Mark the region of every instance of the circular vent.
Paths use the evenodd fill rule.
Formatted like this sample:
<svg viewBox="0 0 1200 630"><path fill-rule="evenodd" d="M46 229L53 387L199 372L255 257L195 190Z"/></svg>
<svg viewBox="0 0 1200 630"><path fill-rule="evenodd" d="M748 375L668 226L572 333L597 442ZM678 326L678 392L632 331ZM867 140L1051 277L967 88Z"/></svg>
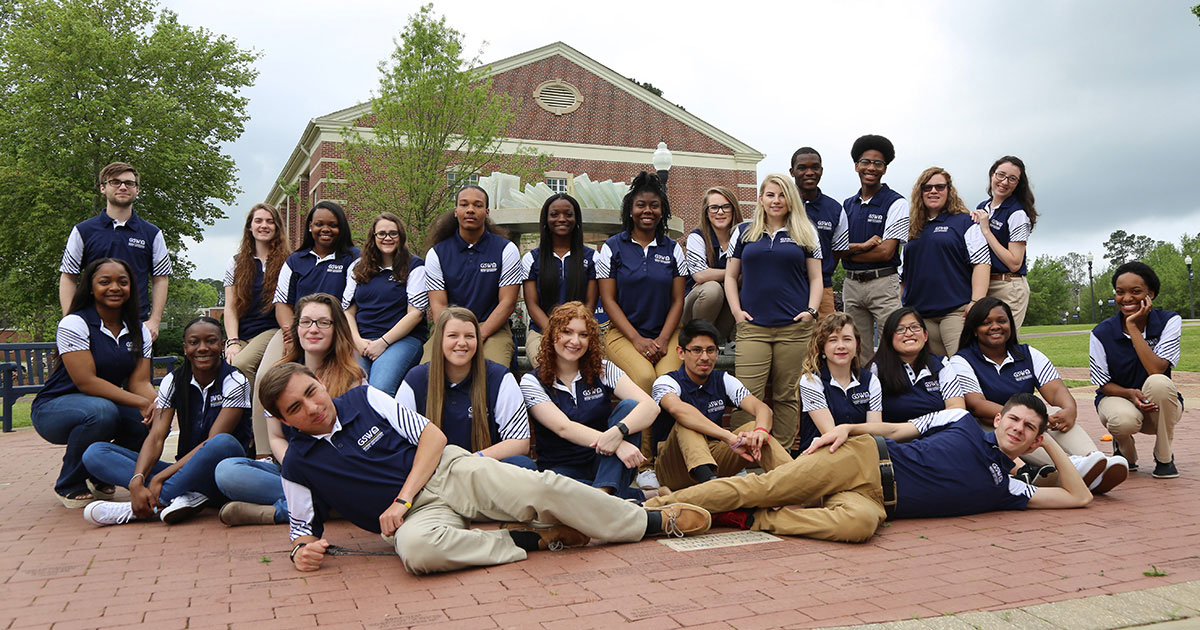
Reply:
<svg viewBox="0 0 1200 630"><path fill-rule="evenodd" d="M556 115L563 115L574 111L579 108L583 100L581 93L574 86L559 80L552 80L541 83L534 91L535 100L542 108Z"/></svg>

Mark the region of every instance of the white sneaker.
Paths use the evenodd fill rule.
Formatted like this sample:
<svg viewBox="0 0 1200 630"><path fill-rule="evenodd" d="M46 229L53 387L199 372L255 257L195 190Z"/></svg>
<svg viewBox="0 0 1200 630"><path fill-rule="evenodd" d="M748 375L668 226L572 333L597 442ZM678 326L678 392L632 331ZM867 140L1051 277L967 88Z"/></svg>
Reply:
<svg viewBox="0 0 1200 630"><path fill-rule="evenodd" d="M167 524L175 524L187 519L199 512L208 499L205 495L194 492L179 494L168 506L159 511L159 515L162 521Z"/></svg>
<svg viewBox="0 0 1200 630"><path fill-rule="evenodd" d="M1123 456L1118 455L1107 458L1107 464L1102 475L1098 476L1089 486L1094 495L1105 494L1124 481L1128 478L1129 470L1128 462Z"/></svg>
<svg viewBox="0 0 1200 630"><path fill-rule="evenodd" d="M98 526L103 526L124 524L134 519L131 502L99 501L94 501L84 506L83 516L86 521Z"/></svg>
<svg viewBox="0 0 1200 630"><path fill-rule="evenodd" d="M636 480L638 486L643 489L657 489L660 485L655 472L653 469L648 469L638 474Z"/></svg>
<svg viewBox="0 0 1200 630"><path fill-rule="evenodd" d="M1093 451L1085 456L1070 456L1070 459L1080 474L1085 484L1091 486L1095 480L1099 478L1104 471L1107 465L1107 457L1098 451Z"/></svg>

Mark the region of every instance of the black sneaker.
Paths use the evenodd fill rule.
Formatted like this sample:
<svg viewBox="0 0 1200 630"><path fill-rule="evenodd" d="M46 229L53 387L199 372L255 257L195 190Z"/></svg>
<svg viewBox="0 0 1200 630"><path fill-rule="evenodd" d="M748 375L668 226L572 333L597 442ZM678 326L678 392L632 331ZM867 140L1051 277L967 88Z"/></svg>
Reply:
<svg viewBox="0 0 1200 630"><path fill-rule="evenodd" d="M1134 462L1128 461L1129 458L1125 458L1128 463L1128 472L1136 472L1138 469L1138 465ZM1123 456L1114 437L1113 444L1113 456Z"/></svg>
<svg viewBox="0 0 1200 630"><path fill-rule="evenodd" d="M1171 462L1159 462L1155 460L1156 464L1154 472L1152 473L1152 477L1162 479L1177 478L1179 474L1172 457Z"/></svg>
<svg viewBox="0 0 1200 630"><path fill-rule="evenodd" d="M1028 484L1033 485L1037 479L1046 477L1058 471L1053 465L1047 465L1041 466L1031 463L1027 463L1017 471L1014 477Z"/></svg>

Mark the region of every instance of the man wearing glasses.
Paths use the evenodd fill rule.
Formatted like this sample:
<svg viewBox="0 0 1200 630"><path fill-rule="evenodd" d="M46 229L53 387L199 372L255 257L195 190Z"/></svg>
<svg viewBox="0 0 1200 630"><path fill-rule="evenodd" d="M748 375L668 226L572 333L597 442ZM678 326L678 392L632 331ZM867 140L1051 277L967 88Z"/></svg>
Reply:
<svg viewBox="0 0 1200 630"><path fill-rule="evenodd" d="M719 477L735 475L748 466L756 464L769 471L792 460L785 449L771 437L773 414L770 407L752 395L739 380L722 370L715 369L719 344L718 332L711 322L694 318L681 329L676 350L684 364L681 368L659 377L653 383L652 396L663 410L652 427L653 441L658 447L655 471L660 483L674 490L687 487ZM730 432L722 426L722 417L732 408L740 408L754 416L754 420Z"/></svg>
<svg viewBox="0 0 1200 630"><path fill-rule="evenodd" d="M843 291L844 309L852 318L863 342L859 349L860 359L865 362L873 353L876 326L880 327L888 315L901 306L898 273L901 246L906 242L909 229L909 203L903 196L882 183L882 178L895 156L893 144L887 138L877 135L863 135L853 143L851 153L861 186L857 194L845 200L843 206L848 220L849 246L841 262L847 273Z"/></svg>
<svg viewBox="0 0 1200 630"><path fill-rule="evenodd" d="M139 175L129 163L115 162L103 167L99 179L99 191L106 198L107 206L104 212L75 226L70 233L61 262L59 296L63 315L67 315L76 292L80 270L92 261L100 258L113 257L126 261L134 271L141 317L153 337L157 338L166 300L171 263L160 228L134 214L132 206L139 190ZM149 299L151 285L153 289L153 305Z"/></svg>
<svg viewBox="0 0 1200 630"><path fill-rule="evenodd" d="M838 259L833 252L844 252L849 246L848 220L844 209L837 201L821 192L819 185L823 172L822 158L816 150L808 146L798 149L792 156L789 172L794 179L809 218L816 229L822 252L823 295L818 312L818 319L835 311L832 278Z"/></svg>

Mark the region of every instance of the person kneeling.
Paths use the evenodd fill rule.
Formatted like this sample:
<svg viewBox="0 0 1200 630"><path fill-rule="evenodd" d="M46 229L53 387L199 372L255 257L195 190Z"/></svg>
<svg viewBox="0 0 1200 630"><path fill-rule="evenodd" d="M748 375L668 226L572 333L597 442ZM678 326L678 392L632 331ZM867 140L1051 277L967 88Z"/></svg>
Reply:
<svg viewBox="0 0 1200 630"><path fill-rule="evenodd" d="M1063 450L1051 439L1043 439L1048 422L1045 404L1033 394L1021 393L1012 396L994 419L995 434L985 434L969 411L946 410L904 423L839 424L820 437L794 461L762 475L718 479L671 494L670 500L692 503L713 512L716 524L834 541L863 542L871 538L879 526L888 518L918 518L966 515L998 510L1085 507L1093 496ZM1042 446L1059 470L1062 487L1036 487L1007 476L1015 458ZM804 505L823 500L822 507L792 508L786 506ZM656 506L658 498L646 503Z"/></svg>
<svg viewBox="0 0 1200 630"><path fill-rule="evenodd" d="M648 535L690 535L706 532L711 522L707 511L680 503L645 509L550 472L536 472L483 457L474 457L463 448L448 444L444 433L422 416L402 406L384 392L364 385L334 399L308 368L298 364L280 364L261 376L259 394L267 411L295 430L281 471L290 515L291 559L299 571L319 570L330 543L322 537L324 521L334 509L357 527L384 535L410 572L420 574L523 560L528 551L586 545L594 537L613 542L634 542ZM469 530L468 522L481 518L517 524L500 530Z"/></svg>

